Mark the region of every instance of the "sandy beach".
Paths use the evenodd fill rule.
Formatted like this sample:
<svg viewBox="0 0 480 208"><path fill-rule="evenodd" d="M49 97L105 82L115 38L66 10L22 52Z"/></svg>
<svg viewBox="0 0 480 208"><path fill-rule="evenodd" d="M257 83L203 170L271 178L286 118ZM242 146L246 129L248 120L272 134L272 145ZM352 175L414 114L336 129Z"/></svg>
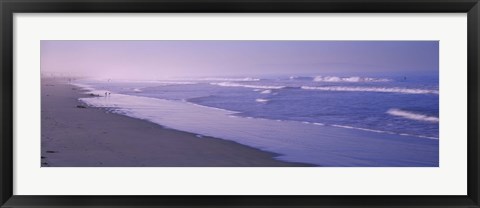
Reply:
<svg viewBox="0 0 480 208"><path fill-rule="evenodd" d="M66 80L42 79L41 102L41 148L41 167L48 167L273 167L296 166L311 166L307 164L283 162L274 158L277 154L263 151L231 141L209 137L199 137L195 134L164 128L159 125L146 121L108 112L106 109L89 107L79 101L78 98L88 97L82 89L69 84Z"/></svg>

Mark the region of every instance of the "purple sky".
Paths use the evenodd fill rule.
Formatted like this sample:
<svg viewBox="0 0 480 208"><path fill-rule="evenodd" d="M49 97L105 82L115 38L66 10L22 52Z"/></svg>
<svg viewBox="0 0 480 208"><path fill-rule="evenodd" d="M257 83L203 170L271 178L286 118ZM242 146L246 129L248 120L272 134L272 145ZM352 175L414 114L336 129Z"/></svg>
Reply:
<svg viewBox="0 0 480 208"><path fill-rule="evenodd" d="M158 79L172 77L217 76L259 76L282 75L324 75L339 74L351 76L374 75L402 75L407 74L438 75L438 67L439 58L438 51L439 45L438 41L59 41L43 40L41 44L41 71L45 74L77 75L102 78L151 79Z"/></svg>

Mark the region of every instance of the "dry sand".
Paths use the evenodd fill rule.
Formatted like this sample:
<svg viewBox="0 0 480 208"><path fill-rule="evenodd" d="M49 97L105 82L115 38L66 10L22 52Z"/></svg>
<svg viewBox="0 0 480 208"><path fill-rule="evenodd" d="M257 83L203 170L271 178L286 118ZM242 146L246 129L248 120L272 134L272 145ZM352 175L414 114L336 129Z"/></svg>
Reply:
<svg viewBox="0 0 480 208"><path fill-rule="evenodd" d="M138 167L142 166L151 167L271 167L298 166L311 166L307 164L285 162L274 159L276 154L259 150L254 148L230 141L209 137L198 138L195 134L164 128L156 124L146 121L108 112L104 109L91 107L81 108L76 106L86 106L77 99L86 96L82 90L69 84L64 80L42 79L41 102L41 147L42 167Z"/></svg>

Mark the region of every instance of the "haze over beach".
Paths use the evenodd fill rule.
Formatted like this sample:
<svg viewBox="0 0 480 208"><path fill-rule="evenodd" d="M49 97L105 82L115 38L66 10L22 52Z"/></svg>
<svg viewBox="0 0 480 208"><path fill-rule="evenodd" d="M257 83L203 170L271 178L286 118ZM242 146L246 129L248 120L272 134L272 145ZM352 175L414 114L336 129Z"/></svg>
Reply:
<svg viewBox="0 0 480 208"><path fill-rule="evenodd" d="M377 75L425 75L438 76L438 41L433 41L41 41L41 60L42 74L54 73L73 76L84 76L96 78L117 79L160 79L182 77L209 77L213 76L226 77L294 75L341 75L354 76Z"/></svg>
<svg viewBox="0 0 480 208"><path fill-rule="evenodd" d="M251 167L318 166L341 167L439 167L439 129L438 41L54 41L41 41L42 105L42 167L88 167L92 166L113 167Z"/></svg>

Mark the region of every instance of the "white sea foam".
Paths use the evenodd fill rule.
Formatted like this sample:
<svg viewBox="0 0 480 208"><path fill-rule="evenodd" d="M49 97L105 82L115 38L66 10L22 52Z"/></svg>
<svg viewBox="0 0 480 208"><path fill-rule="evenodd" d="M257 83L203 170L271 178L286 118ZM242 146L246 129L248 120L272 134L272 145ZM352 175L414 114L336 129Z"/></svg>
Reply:
<svg viewBox="0 0 480 208"><path fill-rule="evenodd" d="M431 139L437 140L440 138L425 136L420 135L416 135L414 136L422 138ZM412 136L410 135L409 135L407 136Z"/></svg>
<svg viewBox="0 0 480 208"><path fill-rule="evenodd" d="M301 123L308 124L309 124L321 126L325 126L325 124L316 122L311 123L313 122L311 122L304 121Z"/></svg>
<svg viewBox="0 0 480 208"><path fill-rule="evenodd" d="M334 124L330 126L332 126L337 127L350 129L354 129L366 131L380 133L395 134L394 132L393 132L378 130L363 128L349 126L343 125L338 125Z"/></svg>
<svg viewBox="0 0 480 208"><path fill-rule="evenodd" d="M262 99L260 98L255 100L256 102L265 103L269 101L268 99Z"/></svg>
<svg viewBox="0 0 480 208"><path fill-rule="evenodd" d="M388 134L405 136L414 137L416 137L430 139L438 140L439 139L435 137L431 137L422 135L417 135L402 133L394 133L396 132L378 130L365 128L355 127L343 125L338 125L334 124L330 126L342 128L359 130L371 132Z"/></svg>
<svg viewBox="0 0 480 208"><path fill-rule="evenodd" d="M264 89L281 89L285 87L286 86L277 86L259 85L252 85L242 84L231 82L221 82L217 83L209 83L212 85L216 85L226 87L242 87L247 88Z"/></svg>
<svg viewBox="0 0 480 208"><path fill-rule="evenodd" d="M272 93L272 90L265 90L259 93L263 94L268 94Z"/></svg>
<svg viewBox="0 0 480 208"><path fill-rule="evenodd" d="M133 89L133 91L138 93L141 92L142 92L142 90L138 88L134 88L136 89Z"/></svg>
<svg viewBox="0 0 480 208"><path fill-rule="evenodd" d="M301 89L310 90L332 91L358 92L374 92L391 93L412 94L439 94L438 90L419 89L409 88L401 88L395 87L391 88L381 87L363 87L331 86L302 86Z"/></svg>
<svg viewBox="0 0 480 208"><path fill-rule="evenodd" d="M430 116L414 112L402 110L401 109L391 108L393 109L389 109L386 113L390 115L401 117L412 120L424 121L428 122L437 123L439 122L439 118L438 117Z"/></svg>
<svg viewBox="0 0 480 208"><path fill-rule="evenodd" d="M360 77L355 76L351 77L347 77L327 76L315 76L313 80L317 82L385 82L392 81L389 79L380 78Z"/></svg>

